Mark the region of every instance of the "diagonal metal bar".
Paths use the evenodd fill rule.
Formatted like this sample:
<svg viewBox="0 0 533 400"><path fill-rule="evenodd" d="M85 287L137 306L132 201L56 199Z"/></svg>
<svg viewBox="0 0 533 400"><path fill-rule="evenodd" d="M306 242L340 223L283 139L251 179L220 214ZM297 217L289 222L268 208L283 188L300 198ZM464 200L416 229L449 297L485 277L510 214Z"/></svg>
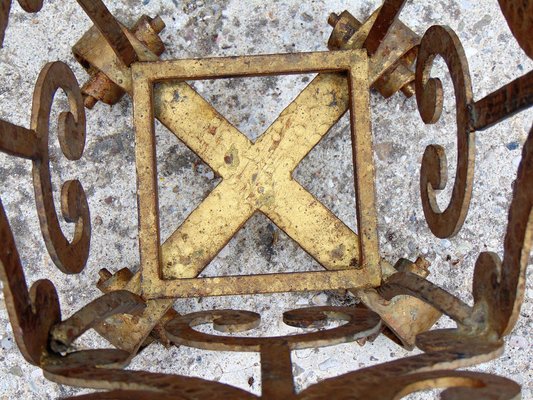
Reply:
<svg viewBox="0 0 533 400"><path fill-rule="evenodd" d="M377 17L369 33L364 42L363 47L367 49L369 56L371 56L376 52L388 33L390 28L393 24L399 15L407 0L386 0L381 8Z"/></svg>
<svg viewBox="0 0 533 400"><path fill-rule="evenodd" d="M91 19L108 43L118 58L124 65L128 66L132 63L137 60L137 54L118 22L109 11L102 0L78 0L78 3Z"/></svg>
<svg viewBox="0 0 533 400"><path fill-rule="evenodd" d="M357 267L359 259L358 238L356 234L310 193L297 182L293 180L288 181L284 183L284 189L278 192L276 200L279 207L262 206L260 210L281 229L294 240L309 254L328 270L336 270Z"/></svg>
<svg viewBox="0 0 533 400"><path fill-rule="evenodd" d="M154 114L159 121L183 142L208 165L224 178L228 167L224 159L227 151L233 145L243 150L249 149L252 145L248 138L239 131L186 82L170 82L160 82L154 86Z"/></svg>
<svg viewBox="0 0 533 400"><path fill-rule="evenodd" d="M357 242L357 236L309 193L300 193L306 190L296 184L293 190L286 190L286 186L292 183L291 172L341 117L348 106L348 95L346 78L339 74L321 74L310 83L256 142L253 146L247 138L213 111L201 123L202 130L179 116L198 115L187 110L186 98L196 94L183 86L172 94L166 91L155 110L164 110L166 123L179 117L180 127L175 134L204 160L210 160L209 165L225 179L166 241L170 249L163 254L163 275L169 278L193 277L200 273L210 261L253 214L257 210L261 210L268 216L276 214L278 197L284 197L284 204L293 210L302 209L301 205L289 206L296 199L285 196L289 192L306 201L305 205L312 204L316 223L328 223L320 229L334 234L329 241L316 241L316 234L297 234L292 228L290 235L312 255L327 265L348 268L357 264L357 253L350 241ZM284 221L277 217L272 219L284 223L278 226L284 231L298 225L297 215L280 211L285 217ZM339 227L343 227L343 233L352 233L343 239L339 238ZM307 246L301 241L305 238L311 239L315 245ZM181 103L185 108L176 113L176 109ZM214 135L205 135L212 130ZM206 108L213 110L206 102ZM225 148L226 152L216 151ZM353 250L345 252L345 248ZM218 152L213 156L212 151Z"/></svg>
<svg viewBox="0 0 533 400"><path fill-rule="evenodd" d="M474 103L470 108L471 118L470 129L473 131L486 129L533 105L533 70L516 79L479 100Z"/></svg>
<svg viewBox="0 0 533 400"><path fill-rule="evenodd" d="M162 249L162 273L167 278L195 278L241 228L253 214L255 210L252 204L240 200L242 192L232 186L232 182L223 180L202 202L189 216L185 221L165 242Z"/></svg>

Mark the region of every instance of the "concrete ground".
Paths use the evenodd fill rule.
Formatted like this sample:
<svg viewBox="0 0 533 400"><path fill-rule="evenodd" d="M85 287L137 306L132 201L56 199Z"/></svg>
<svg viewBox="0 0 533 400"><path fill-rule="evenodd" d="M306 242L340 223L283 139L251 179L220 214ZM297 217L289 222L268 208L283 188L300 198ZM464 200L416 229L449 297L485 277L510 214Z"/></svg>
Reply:
<svg viewBox="0 0 533 400"><path fill-rule="evenodd" d="M455 156L455 111L451 83L440 61L433 70L444 80L446 100L442 119L434 126L423 125L414 100L398 94L385 101L378 93L372 93L371 108L376 161L380 243L382 256L394 263L399 258L423 255L432 263L430 279L470 303L473 267L479 251L492 250L501 254L511 187L532 119L532 111L525 111L477 135L477 160L473 200L465 225L457 236L446 241L433 237L425 223L418 190L420 161L426 145L438 142L447 149L453 183ZM123 267L138 268L137 219L131 99L125 98L113 108L101 103L87 113L88 137L84 156L80 162L69 162L61 155L56 137L52 135L52 173L56 192L65 179L80 178L89 197L93 230L90 259L83 273L65 277L52 263L46 251L37 221L29 162L0 154L0 195L13 228L29 282L50 277L59 291L64 317L99 295L95 285L98 270L104 267L114 271ZM168 47L163 59L324 50L331 29L326 23L329 13L347 10L362 20L381 4L381 0L277 1L107 0L107 4L117 18L128 25L142 14L160 15L167 25L161 36ZM91 24L75 1L46 0L42 12L26 15L14 1L4 47L0 52L0 118L28 127L33 88L40 70L47 61L62 60L70 65L81 83L87 76L73 58L70 48ZM449 25L459 35L468 56L475 100L532 69L533 65L513 38L495 0L423 0L409 2L402 14L402 20L420 35L433 24ZM308 82L310 76L293 76L199 82L194 87L236 126L255 140ZM314 260L262 215L254 216L207 268L205 274L309 270L320 268ZM163 239L169 235L219 182L211 170L161 126L157 126ZM345 116L297 168L294 177L355 230L353 178L348 122ZM133 361L131 368L191 375L225 382L260 394L259 356L255 354L207 352L184 347L168 349L154 344ZM294 372L297 388L304 388L322 379L411 354L382 336L361 348L357 343L293 352ZM0 399L52 399L85 391L47 382L41 371L25 362L15 344L3 298L0 294ZM283 310L315 304L346 304L355 300L333 292L178 300L175 307L180 312L229 307L261 312L264 324L254 333L260 335L291 332L280 320ZM533 399L532 339L530 333L533 326L533 295L530 278L520 318L513 332L506 339L505 355L473 369L511 378L523 385L523 399ZM79 348L108 346L103 339L90 331L78 341ZM65 105L65 97L59 94L54 109L55 116ZM438 198L441 205L446 204L451 192L447 190ZM442 317L436 327L453 326L449 319ZM434 398L435 392L410 398ZM63 229L72 236L72 227L64 222Z"/></svg>

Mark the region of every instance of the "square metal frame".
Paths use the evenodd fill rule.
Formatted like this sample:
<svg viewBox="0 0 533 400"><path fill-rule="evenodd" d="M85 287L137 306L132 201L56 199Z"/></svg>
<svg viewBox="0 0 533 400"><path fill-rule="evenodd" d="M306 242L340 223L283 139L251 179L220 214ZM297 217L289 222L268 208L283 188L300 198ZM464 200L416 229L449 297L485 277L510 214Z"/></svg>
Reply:
<svg viewBox="0 0 533 400"><path fill-rule="evenodd" d="M142 276L142 292L147 299L267 293L294 291L307 291L377 287L381 282L381 271L378 247L377 222L375 207L374 171L369 106L368 58L365 50L351 50L349 51L321 52L178 60L154 62L139 62L132 65L136 160L138 194L140 263ZM339 270L214 277L167 279L161 276L161 257L154 112L153 89L155 83L170 80L182 81L311 73L333 73L344 72L347 76L350 98L350 121L352 137L360 262L358 266Z"/></svg>

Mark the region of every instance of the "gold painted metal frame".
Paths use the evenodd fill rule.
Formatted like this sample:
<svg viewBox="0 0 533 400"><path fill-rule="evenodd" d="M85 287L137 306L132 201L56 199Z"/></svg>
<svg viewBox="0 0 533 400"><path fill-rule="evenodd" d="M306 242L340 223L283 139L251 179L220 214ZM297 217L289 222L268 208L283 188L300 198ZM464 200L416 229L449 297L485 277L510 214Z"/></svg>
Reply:
<svg viewBox="0 0 533 400"><path fill-rule="evenodd" d="M379 262L372 148L369 109L368 57L362 49L348 51L324 52L181 60L157 62L141 62L132 64L134 116L136 136L136 163L138 184L139 238L143 295L147 298L162 298L267 293L290 291L301 291L377 287L381 282L381 269ZM297 272L282 274L262 274L250 276L232 276L197 278L184 278L166 273L162 260L160 242L153 89L157 82L172 80L194 80L271 75L311 73L316 72L346 73L350 97L350 120L353 149L358 230L359 262L334 271ZM260 153L255 166L262 168ZM255 181L259 172L247 174ZM255 211L261 211L260 200Z"/></svg>
<svg viewBox="0 0 533 400"><path fill-rule="evenodd" d="M98 288L105 293L65 319L62 315L58 292L51 280L41 279L29 286L9 219L0 201L0 275L6 307L19 348L26 361L41 368L46 378L59 383L103 390L70 398L89 400L118 399L312 399L337 398L379 400L398 399L418 390L442 387L441 398L519 400L521 387L509 379L482 373L452 371L495 359L504 352L504 337L511 332L519 317L526 289L526 274L533 243L533 127L526 138L513 187L502 261L496 253L484 251L477 257L472 282L472 306L427 279L427 262L420 258L414 263L401 258L393 267L378 259L377 251L365 253L354 246L333 264L322 264L332 270L342 269L347 259L364 268L382 263L383 280L378 288L354 290L366 307L312 307L284 312L282 321L289 326L317 329L329 321L342 324L334 328L280 337L235 336L260 324L260 314L241 310L212 310L183 314L171 308L173 299L148 299L141 297L141 275L125 268L113 273L101 269ZM406 0L387 0L363 25L346 11L329 19L334 26L329 49L363 49L363 57L354 52L332 53L335 57L368 58L369 65L361 61L361 70L342 69L346 62L335 63L333 70L324 53L242 57L241 62L225 64L228 59L187 60L174 75L207 78L218 72L227 72L219 77L274 73L279 63L287 74L304 72L309 58L320 73L292 103L305 102L299 120L308 120L311 109L320 120L321 138L350 106L354 149L358 220L362 246L373 243L374 191L362 185L373 173L370 131L358 127L369 127L368 87L375 87L386 97L400 90L408 97L414 94L422 121L432 124L441 117L443 94L441 81L430 74L432 63L439 54L447 64L456 99L458 167L451 201L443 213L432 204L435 193L446 186L446 154L440 145L428 145L422 159L420 187L428 226L437 237L449 237L461 228L470 203L475 149L474 134L533 104L533 70L474 102L466 54L459 39L452 29L434 24L420 39L397 19ZM69 242L60 227L52 193L49 143L51 110L57 90L66 92L69 106L58 117L58 137L63 155L71 161L82 158L86 135L85 109L100 101L115 104L125 92L131 94L143 64L134 64L139 60L155 61L165 48L158 35L164 25L161 19L143 16L130 31L117 22L100 0L77 0L95 24L73 49L92 77L81 89L71 69L61 61L45 64L35 86L29 129L0 119L0 152L32 161L36 206L49 257L63 273L75 274L84 269L91 238L90 214L84 188L78 180L67 181L61 189L61 211L65 220L76 225L74 239ZM154 161L153 119L154 115L178 137L217 137L214 133L230 134L232 126L184 82L164 82L170 62L151 63L156 73L144 83L144 103L135 102L135 111L145 125L143 138L153 142L149 152L141 152L147 176L157 173L147 161ZM145 347L154 342L212 350L257 352L260 356L262 392L259 396L221 383L193 377L122 369ZM296 393L291 358L291 350L374 339L386 324L409 349L416 345L423 353L375 365L321 381ZM523 16L533 14L533 1L499 0L504 15L521 47L532 57L531 20ZM75 341L88 329L94 329L116 347L80 350ZM354 244L358 239L343 240L340 224L315 230L320 239ZM456 323L456 328L429 330L442 311ZM12 0L0 0L0 46ZM175 258L178 241L155 246L155 255L165 258L167 249ZM40 0L17 0L26 11L35 12L43 5ZM206 324L225 335L210 335L194 328ZM236 159L222 151L222 164L234 165ZM154 209L139 207L157 219L157 201ZM156 225L149 225L144 235L157 234ZM339 106L326 107L336 92ZM220 122L217 128L204 123L209 117ZM311 151L300 146L291 146L300 155ZM169 101L178 90L182 103ZM198 155L205 157L212 148L208 146ZM208 144L220 150L219 143L212 139ZM345 76L338 71L348 71L348 91ZM287 128L283 118L276 127ZM173 285L192 281L175 279ZM359 104L368 112L359 115ZM189 274L203 266L198 262ZM330 212L323 206L320 215Z"/></svg>

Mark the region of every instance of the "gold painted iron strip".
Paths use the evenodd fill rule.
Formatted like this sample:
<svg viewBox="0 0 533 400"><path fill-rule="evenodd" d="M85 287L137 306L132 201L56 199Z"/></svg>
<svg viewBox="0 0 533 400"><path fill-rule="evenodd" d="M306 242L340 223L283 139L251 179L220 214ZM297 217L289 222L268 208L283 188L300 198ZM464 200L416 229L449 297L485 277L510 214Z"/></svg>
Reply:
<svg viewBox="0 0 533 400"><path fill-rule="evenodd" d="M241 295L248 294L272 293L302 291L314 291L323 290L325 286L332 290L351 288L362 288L372 286L373 282L369 281L367 272L362 270L348 269L349 270L300 272L277 274L260 274L248 276L230 276L168 280L162 280L155 286L148 286L148 292L144 290L144 295L148 297L169 298L180 298L206 296Z"/></svg>

